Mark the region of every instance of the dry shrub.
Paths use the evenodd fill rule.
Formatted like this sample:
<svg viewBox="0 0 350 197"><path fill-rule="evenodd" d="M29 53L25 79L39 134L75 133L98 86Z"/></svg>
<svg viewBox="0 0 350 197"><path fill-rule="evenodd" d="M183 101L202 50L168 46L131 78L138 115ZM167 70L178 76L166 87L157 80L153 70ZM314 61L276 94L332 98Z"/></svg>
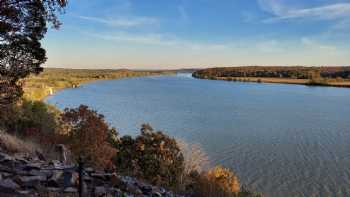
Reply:
<svg viewBox="0 0 350 197"><path fill-rule="evenodd" d="M193 180L192 191L192 196L199 197L235 197L242 196L238 193L240 192L240 188L238 179L233 172L228 169L224 168L220 166L218 166L206 172L201 173L203 174L190 174Z"/></svg>
<svg viewBox="0 0 350 197"><path fill-rule="evenodd" d="M42 151L41 147L37 144L30 140L23 140L18 137L11 135L3 131L0 131L0 147L2 150L3 151L10 154L19 153L23 153L27 154L32 155L36 154L36 152L40 152Z"/></svg>
<svg viewBox="0 0 350 197"><path fill-rule="evenodd" d="M207 179L212 182L216 183L225 191L231 192L234 193L238 193L240 188L239 182L238 179L235 174L228 169L220 166L218 166L208 171L206 175Z"/></svg>
<svg viewBox="0 0 350 197"><path fill-rule="evenodd" d="M199 144L190 144L178 139L177 143L183 155L185 164L185 168L184 172L185 176L189 175L190 173L195 171L199 173L203 172L202 171L207 169L209 165L209 159L205 151L203 150Z"/></svg>

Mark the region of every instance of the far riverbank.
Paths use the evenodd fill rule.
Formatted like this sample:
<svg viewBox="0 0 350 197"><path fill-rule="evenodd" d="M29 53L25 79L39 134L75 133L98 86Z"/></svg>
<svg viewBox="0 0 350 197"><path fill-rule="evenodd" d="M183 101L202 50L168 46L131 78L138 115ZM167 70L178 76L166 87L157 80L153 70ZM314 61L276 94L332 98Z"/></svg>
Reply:
<svg viewBox="0 0 350 197"><path fill-rule="evenodd" d="M317 86L328 86L335 87L350 88L350 80L348 81L328 81L324 83L310 83L310 80L306 79L301 79L281 78L269 78L249 77L215 77L207 78L203 77L203 78L197 76L193 76L193 77L201 79L215 80L234 81L246 82L265 83L269 83L290 84L300 85Z"/></svg>
<svg viewBox="0 0 350 197"><path fill-rule="evenodd" d="M320 86L326 86L339 87L350 88L350 67L307 67L297 66L291 67L283 66L277 67L269 66L271 67L261 66L247 66L245 67L233 67L211 68L195 71L192 75L193 77L201 79L219 80L232 81L240 81L247 82L268 83L293 84L299 85Z"/></svg>
<svg viewBox="0 0 350 197"><path fill-rule="evenodd" d="M89 69L74 69L52 68L45 68L43 72L38 75L31 76L25 80L24 91L24 97L31 100L44 100L47 96L51 95L60 90L68 88L76 88L84 84L100 80L110 80L126 78L135 77L153 76L162 75L169 75L176 74L176 71L148 70L150 71L145 70L139 71L124 69L113 70L111 69L101 69L97 70Z"/></svg>

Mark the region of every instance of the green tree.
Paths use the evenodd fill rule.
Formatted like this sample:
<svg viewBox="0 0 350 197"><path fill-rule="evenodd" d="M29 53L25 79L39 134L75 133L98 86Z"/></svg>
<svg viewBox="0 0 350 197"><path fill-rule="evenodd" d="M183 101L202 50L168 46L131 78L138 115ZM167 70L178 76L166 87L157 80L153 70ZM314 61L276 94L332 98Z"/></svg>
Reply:
<svg viewBox="0 0 350 197"><path fill-rule="evenodd" d="M148 181L154 184L171 187L177 186L181 181L184 169L184 159L176 140L169 137L160 131L154 132L153 128L147 124L143 124L141 130L141 134L134 139L129 136L125 136L120 139L120 143L117 145L118 153L115 159L116 168L121 173L131 175Z"/></svg>
<svg viewBox="0 0 350 197"><path fill-rule="evenodd" d="M56 14L66 6L66 0L1 0L0 3L0 107L4 107L16 101L23 94L22 87L20 80L32 73L38 73L42 71L41 65L46 61L46 54L40 42L43 38L48 28L48 23L51 23L54 28L57 28L61 25L57 18Z"/></svg>

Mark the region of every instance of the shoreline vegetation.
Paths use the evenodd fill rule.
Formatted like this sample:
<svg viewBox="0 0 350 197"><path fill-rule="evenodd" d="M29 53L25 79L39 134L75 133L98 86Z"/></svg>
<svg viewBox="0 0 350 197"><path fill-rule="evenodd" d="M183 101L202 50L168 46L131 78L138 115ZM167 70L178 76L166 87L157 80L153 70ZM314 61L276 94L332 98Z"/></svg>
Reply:
<svg viewBox="0 0 350 197"><path fill-rule="evenodd" d="M328 86L335 87L350 88L350 67L286 67L268 67L249 66L245 67L235 67L211 68L195 71L192 75L193 77L201 79L215 80L236 81L246 82L265 83L294 84L298 85L319 86Z"/></svg>
<svg viewBox="0 0 350 197"><path fill-rule="evenodd" d="M136 70L120 69L116 70L108 69L101 69L97 70L89 69L76 69L54 68L45 68L43 72L38 75L32 75L24 80L24 98L31 100L38 100L36 101L44 100L48 96L52 95L58 91L68 88L76 88L84 84L96 81L103 80L112 80L125 78L149 76L168 75L176 74L176 71L166 70Z"/></svg>

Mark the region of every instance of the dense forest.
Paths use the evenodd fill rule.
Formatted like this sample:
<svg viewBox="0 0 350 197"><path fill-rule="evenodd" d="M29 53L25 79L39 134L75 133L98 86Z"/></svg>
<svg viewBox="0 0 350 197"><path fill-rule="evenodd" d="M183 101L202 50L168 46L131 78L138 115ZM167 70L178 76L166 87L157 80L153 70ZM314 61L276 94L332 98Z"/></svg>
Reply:
<svg viewBox="0 0 350 197"><path fill-rule="evenodd" d="M199 78L206 78L229 77L245 77L278 78L306 79L310 79L317 75L318 77L335 79L350 79L350 67L309 67L295 66L291 67L271 66L267 67L259 66L248 66L246 67L232 67L212 68L200 70L193 73L193 76Z"/></svg>

